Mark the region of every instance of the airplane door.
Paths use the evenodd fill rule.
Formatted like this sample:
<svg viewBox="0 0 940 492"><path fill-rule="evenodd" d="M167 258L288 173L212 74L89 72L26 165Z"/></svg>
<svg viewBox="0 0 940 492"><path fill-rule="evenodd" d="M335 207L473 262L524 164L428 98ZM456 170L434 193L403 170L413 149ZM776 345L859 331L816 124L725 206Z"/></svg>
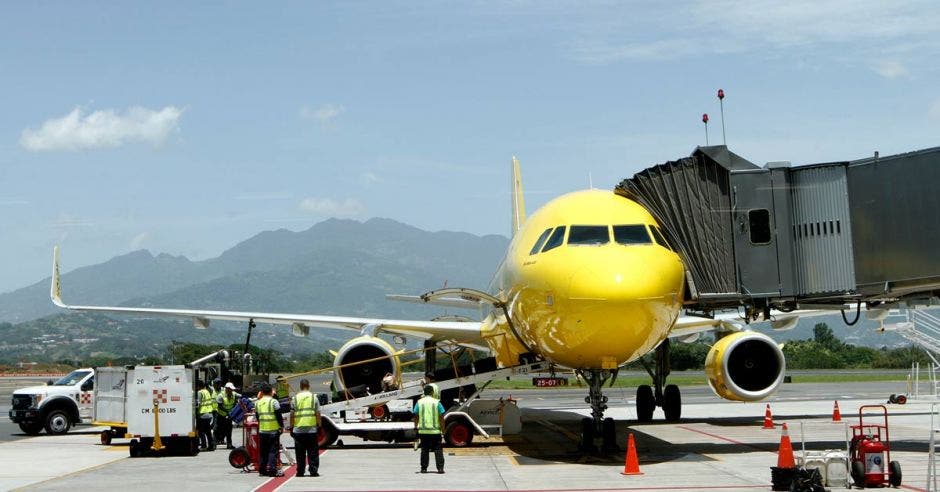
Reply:
<svg viewBox="0 0 940 492"><path fill-rule="evenodd" d="M735 258L738 268L739 291L753 297L777 296L780 292L780 281L774 213L773 190L770 171L761 170L753 172L741 172L731 175Z"/></svg>

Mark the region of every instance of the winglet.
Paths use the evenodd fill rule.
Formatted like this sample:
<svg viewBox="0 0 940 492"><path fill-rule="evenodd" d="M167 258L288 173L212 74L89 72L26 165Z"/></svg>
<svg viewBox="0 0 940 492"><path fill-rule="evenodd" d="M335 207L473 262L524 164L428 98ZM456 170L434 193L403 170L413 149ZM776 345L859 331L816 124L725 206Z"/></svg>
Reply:
<svg viewBox="0 0 940 492"><path fill-rule="evenodd" d="M519 160L514 155L512 158L512 227L511 233L513 235L520 229L526 218L525 206L523 193Z"/></svg>
<svg viewBox="0 0 940 492"><path fill-rule="evenodd" d="M52 276L50 294L52 302L59 307L65 308L69 307L62 301L60 294L59 269L59 264L58 260L59 250L58 246L54 247Z"/></svg>

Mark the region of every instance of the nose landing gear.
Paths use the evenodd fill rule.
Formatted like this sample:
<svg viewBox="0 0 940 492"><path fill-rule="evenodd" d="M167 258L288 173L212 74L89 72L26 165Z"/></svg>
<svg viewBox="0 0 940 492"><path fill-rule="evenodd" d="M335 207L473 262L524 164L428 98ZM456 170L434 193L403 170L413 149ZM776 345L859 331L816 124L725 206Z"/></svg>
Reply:
<svg viewBox="0 0 940 492"><path fill-rule="evenodd" d="M598 435L602 438L601 453L612 453L620 450L616 442L616 432L615 421L611 418L603 418L604 411L608 408L607 404L608 398L602 394L602 386L617 373L606 370L580 370L576 373L589 384L589 394L585 399L585 403L591 405L592 417L584 417L581 422L581 442L578 450L585 453L592 453L598 451L594 440Z"/></svg>

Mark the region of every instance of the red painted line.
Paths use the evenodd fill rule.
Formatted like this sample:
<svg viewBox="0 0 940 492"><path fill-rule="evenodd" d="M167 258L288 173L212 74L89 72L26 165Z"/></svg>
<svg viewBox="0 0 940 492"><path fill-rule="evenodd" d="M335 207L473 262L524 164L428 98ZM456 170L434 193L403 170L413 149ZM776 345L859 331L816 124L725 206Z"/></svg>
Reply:
<svg viewBox="0 0 940 492"><path fill-rule="evenodd" d="M606 492L631 491L687 490L685 491L708 490L758 490L765 491L772 485L768 483L765 485L727 485L705 486L668 486L646 487L608 488L583 488L561 489L514 489L515 492L567 492L590 491ZM502 490L470 490L462 491L458 489L446 489L451 492L505 492ZM350 489L324 490L318 489L318 492L355 492ZM416 492L412 489L392 490L383 490L383 492Z"/></svg>
<svg viewBox="0 0 940 492"><path fill-rule="evenodd" d="M296 475L297 468L295 466L290 466L283 469L284 473L283 477L272 477L268 480L253 490L253 492L273 492L275 491ZM326 451L326 449L320 449L318 454L322 456Z"/></svg>
<svg viewBox="0 0 940 492"><path fill-rule="evenodd" d="M760 451L771 452L776 454L776 452L757 445L743 442L715 434L685 426L680 425L679 428L711 437L728 442L739 445L752 448Z"/></svg>
<svg viewBox="0 0 940 492"><path fill-rule="evenodd" d="M899 485L899 488L910 490L918 492L929 492L925 489L923 489L915 487L905 485L901 484L903 485Z"/></svg>

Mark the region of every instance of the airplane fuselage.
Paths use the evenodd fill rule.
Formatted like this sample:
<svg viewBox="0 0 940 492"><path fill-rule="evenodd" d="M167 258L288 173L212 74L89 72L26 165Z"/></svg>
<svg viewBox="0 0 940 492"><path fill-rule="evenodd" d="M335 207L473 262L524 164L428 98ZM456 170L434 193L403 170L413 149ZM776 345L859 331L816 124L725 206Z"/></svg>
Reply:
<svg viewBox="0 0 940 492"><path fill-rule="evenodd" d="M678 255L670 249L649 212L637 203L608 191L587 190L567 194L554 199L530 216L514 236L503 262L495 276L490 290L508 306L511 324L495 310L489 318L489 343L502 364L514 364L520 353L531 352L561 366L578 369L614 369L649 352L665 337L678 316L682 305L684 268Z"/></svg>

